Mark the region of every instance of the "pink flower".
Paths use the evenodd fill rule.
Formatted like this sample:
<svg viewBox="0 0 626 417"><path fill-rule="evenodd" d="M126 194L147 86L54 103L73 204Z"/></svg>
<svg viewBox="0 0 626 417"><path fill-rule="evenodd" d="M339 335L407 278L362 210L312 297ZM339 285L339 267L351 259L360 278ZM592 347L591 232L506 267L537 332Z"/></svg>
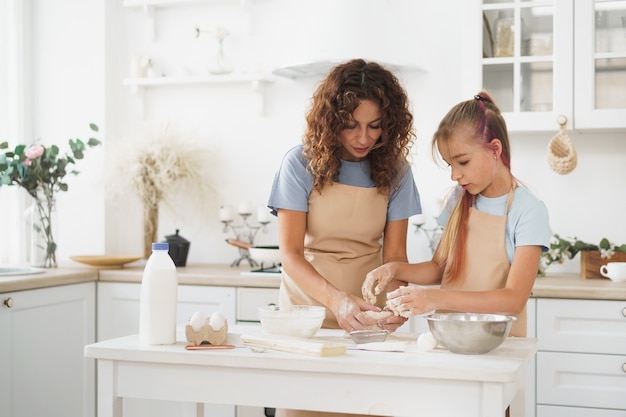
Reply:
<svg viewBox="0 0 626 417"><path fill-rule="evenodd" d="M24 163L26 166L30 166L32 165L32 161L30 159L26 159L25 158Z"/></svg>
<svg viewBox="0 0 626 417"><path fill-rule="evenodd" d="M40 145L33 145L27 149L24 153L24 154L28 159L33 160L31 159L36 159L42 156L44 152L44 148Z"/></svg>

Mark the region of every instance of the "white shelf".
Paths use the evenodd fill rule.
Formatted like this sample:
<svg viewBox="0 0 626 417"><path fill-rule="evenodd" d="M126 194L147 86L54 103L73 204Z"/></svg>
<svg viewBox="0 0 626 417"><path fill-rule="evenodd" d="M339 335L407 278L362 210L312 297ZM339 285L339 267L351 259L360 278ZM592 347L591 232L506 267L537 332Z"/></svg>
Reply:
<svg viewBox="0 0 626 417"><path fill-rule="evenodd" d="M123 0L123 7L130 8L150 9L153 8L176 7L208 4L229 3L235 3L240 2L242 3L246 0Z"/></svg>
<svg viewBox="0 0 626 417"><path fill-rule="evenodd" d="M259 115L264 115L264 100L265 86L270 83L274 82L272 77L261 74L226 74L222 75L189 76L171 77L157 77L127 78L123 80L123 85L131 87L133 93L139 96L143 105L143 90L146 88L152 88L172 86L199 85L245 84L249 82L252 91L257 95L258 101L258 109Z"/></svg>
<svg viewBox="0 0 626 417"><path fill-rule="evenodd" d="M199 84L216 84L251 83L254 90L257 84L269 83L274 81L271 77L263 75L224 74L224 75L187 76L176 77L174 76L154 77L130 78L124 79L124 85L137 87L160 86L176 85Z"/></svg>

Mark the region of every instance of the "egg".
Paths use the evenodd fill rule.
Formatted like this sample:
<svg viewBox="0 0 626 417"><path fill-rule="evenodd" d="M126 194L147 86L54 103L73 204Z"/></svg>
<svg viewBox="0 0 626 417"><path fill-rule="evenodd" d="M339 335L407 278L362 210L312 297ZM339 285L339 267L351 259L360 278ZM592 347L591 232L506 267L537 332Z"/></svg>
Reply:
<svg viewBox="0 0 626 417"><path fill-rule="evenodd" d="M189 324L195 332L197 332L206 324L207 316L203 313L199 311L193 314L189 321Z"/></svg>
<svg viewBox="0 0 626 417"><path fill-rule="evenodd" d="M224 314L220 311L216 311L210 316L208 324L214 331L218 331L222 329L224 326L226 322L226 318Z"/></svg>
<svg viewBox="0 0 626 417"><path fill-rule="evenodd" d="M427 332L419 335L417 339L417 349L422 352L427 351L433 350L438 344L434 336L431 332Z"/></svg>

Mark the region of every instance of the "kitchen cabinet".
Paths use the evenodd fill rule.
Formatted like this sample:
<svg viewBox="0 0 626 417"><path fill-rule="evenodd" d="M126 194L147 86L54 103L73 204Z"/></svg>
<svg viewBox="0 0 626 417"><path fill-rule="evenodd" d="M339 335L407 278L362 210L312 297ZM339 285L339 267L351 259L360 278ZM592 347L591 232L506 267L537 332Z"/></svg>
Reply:
<svg viewBox="0 0 626 417"><path fill-rule="evenodd" d="M83 346L95 342L95 282L84 283L4 293L0 295L2 302L0 309L0 402L0 415L9 417L30 416L65 417L87 417L95 415L95 360L84 357Z"/></svg>
<svg viewBox="0 0 626 417"><path fill-rule="evenodd" d="M97 310L98 326L98 341L139 333L139 302L141 283L98 282L98 306ZM191 316L197 311L201 311L208 315L216 311L221 311L226 317L229 324L235 324L236 291L234 287L178 285L178 300L177 325L181 328L186 324ZM133 417L152 416L156 417L175 416L196 416L196 407L194 403L183 403L167 401L158 401L130 398L124 400L124 416ZM206 416L235 417L235 407L231 405L207 405L204 411Z"/></svg>
<svg viewBox="0 0 626 417"><path fill-rule="evenodd" d="M525 417L536 417L536 354L532 356L532 357L527 367L527 373L526 384L524 388ZM537 338L536 325L537 321L536 314L536 308L537 300L533 298L530 298L527 303L527 337L532 338Z"/></svg>
<svg viewBox="0 0 626 417"><path fill-rule="evenodd" d="M488 91L499 106L511 132L522 131L557 131L558 117L565 116L568 121L567 127L577 129L626 128L626 38L623 33L626 19L626 4L622 1L582 0L554 0L540 1L518 0L507 1L486 0L466 2L468 16L475 16L468 21L463 60L466 71L465 95L470 97L481 89Z"/></svg>
<svg viewBox="0 0 626 417"><path fill-rule="evenodd" d="M626 398L623 394L626 390L626 302L605 300L539 299L537 303L537 335L539 342L536 358L537 386L537 417L544 417L582 415L590 417L626 416Z"/></svg>
<svg viewBox="0 0 626 417"><path fill-rule="evenodd" d="M258 309L260 307L271 305L278 305L279 295L279 290L275 288L265 288L237 287L237 324L244 324L248 323L255 324L259 324Z"/></svg>

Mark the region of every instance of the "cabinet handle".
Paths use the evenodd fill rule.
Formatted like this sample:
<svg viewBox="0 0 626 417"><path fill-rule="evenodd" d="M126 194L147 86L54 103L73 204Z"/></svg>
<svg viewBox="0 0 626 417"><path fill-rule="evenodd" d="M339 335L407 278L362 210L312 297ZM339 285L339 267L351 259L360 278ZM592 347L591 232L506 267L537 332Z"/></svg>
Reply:
<svg viewBox="0 0 626 417"><path fill-rule="evenodd" d="M622 366L622 369L625 373L626 371L626 364L625 362Z"/></svg>
<svg viewBox="0 0 626 417"><path fill-rule="evenodd" d="M623 307L622 314L625 318L626 316L626 306L624 309Z"/></svg>
<svg viewBox="0 0 626 417"><path fill-rule="evenodd" d="M12 307L14 303L12 297L9 297L3 301L3 303L6 307L10 308Z"/></svg>

